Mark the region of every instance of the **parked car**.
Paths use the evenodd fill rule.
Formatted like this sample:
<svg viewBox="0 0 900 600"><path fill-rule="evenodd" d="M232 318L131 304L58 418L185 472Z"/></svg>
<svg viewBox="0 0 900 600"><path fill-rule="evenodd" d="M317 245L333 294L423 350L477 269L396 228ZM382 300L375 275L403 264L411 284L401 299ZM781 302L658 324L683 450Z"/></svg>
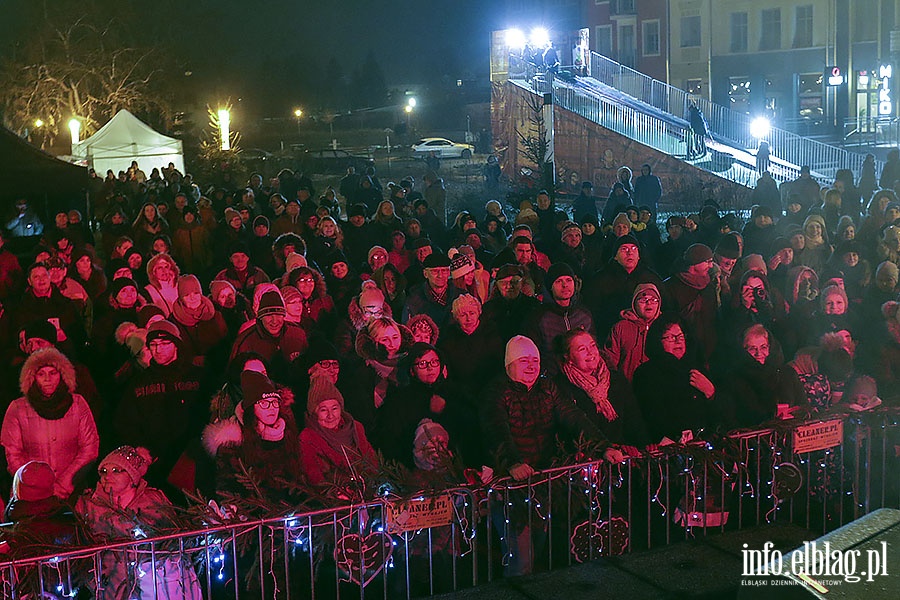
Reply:
<svg viewBox="0 0 900 600"><path fill-rule="evenodd" d="M412 147L417 156L424 157L438 151L439 158L460 158L467 159L471 158L474 153L475 149L473 145L462 143L457 143L445 138L424 138L415 143Z"/></svg>
<svg viewBox="0 0 900 600"><path fill-rule="evenodd" d="M348 166L352 166L359 172L374 164L373 160L367 156L354 154L342 149L308 150L304 152L302 162L304 171L308 173L344 173Z"/></svg>
<svg viewBox="0 0 900 600"><path fill-rule="evenodd" d="M240 153L241 158L246 161L265 161L270 160L273 156L273 154L265 150L254 148L242 149Z"/></svg>

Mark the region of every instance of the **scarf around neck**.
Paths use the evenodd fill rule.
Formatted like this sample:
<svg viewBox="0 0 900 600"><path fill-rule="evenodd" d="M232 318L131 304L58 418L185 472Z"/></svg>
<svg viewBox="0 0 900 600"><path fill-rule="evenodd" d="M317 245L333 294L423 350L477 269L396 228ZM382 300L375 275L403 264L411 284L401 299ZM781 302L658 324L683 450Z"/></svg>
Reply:
<svg viewBox="0 0 900 600"><path fill-rule="evenodd" d="M274 442L281 441L284 437L285 433L286 423L283 418L279 418L271 427L257 421L257 432L262 440L270 442Z"/></svg>
<svg viewBox="0 0 900 600"><path fill-rule="evenodd" d="M330 447L338 453L343 455L343 449L346 448L349 453L359 453L359 446L356 434L355 420L346 412L342 414L342 417L338 429L332 430L326 429L320 426L317 420L314 420L312 425L318 432Z"/></svg>
<svg viewBox="0 0 900 600"><path fill-rule="evenodd" d="M600 414L609 422L616 420L618 416L608 397L610 382L610 373L604 362L601 360L597 369L594 373L587 373L577 368L570 362L566 362L562 367L563 372L571 383L588 394Z"/></svg>
<svg viewBox="0 0 900 600"><path fill-rule="evenodd" d="M28 402L41 418L49 420L57 420L63 418L73 403L73 397L67 388L64 382L61 381L54 393L49 397L44 397L39 388L37 383L33 383L27 394L27 398Z"/></svg>
<svg viewBox="0 0 900 600"><path fill-rule="evenodd" d="M179 322L188 327L192 327L201 321L206 321L212 319L215 313L215 308L212 302L209 298L202 296L200 305L195 309L188 308L180 297L173 303L173 314Z"/></svg>
<svg viewBox="0 0 900 600"><path fill-rule="evenodd" d="M687 272L681 272L676 275L681 281L690 287L697 290L703 290L708 286L711 280L709 273L705 273L698 275L693 275Z"/></svg>

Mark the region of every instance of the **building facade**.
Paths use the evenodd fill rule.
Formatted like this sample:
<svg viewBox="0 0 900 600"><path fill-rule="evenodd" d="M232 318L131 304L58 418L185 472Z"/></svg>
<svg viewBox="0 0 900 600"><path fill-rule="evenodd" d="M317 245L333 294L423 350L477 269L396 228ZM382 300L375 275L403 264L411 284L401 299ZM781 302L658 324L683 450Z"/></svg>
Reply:
<svg viewBox="0 0 900 600"><path fill-rule="evenodd" d="M896 117L897 111L893 98L894 76L900 57L900 0L583 0L584 19L591 32L591 49L648 75L741 112L770 117L777 125L803 133L838 133L866 127L867 121Z"/></svg>

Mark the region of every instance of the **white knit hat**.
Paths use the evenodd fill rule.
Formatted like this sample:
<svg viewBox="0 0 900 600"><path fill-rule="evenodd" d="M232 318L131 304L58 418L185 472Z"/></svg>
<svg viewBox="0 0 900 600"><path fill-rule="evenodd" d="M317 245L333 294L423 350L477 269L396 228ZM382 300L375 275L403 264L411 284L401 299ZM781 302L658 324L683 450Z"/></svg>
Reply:
<svg viewBox="0 0 900 600"><path fill-rule="evenodd" d="M505 351L505 366L508 366L515 361L524 357L540 357L539 351L536 345L529 337L518 335L508 340Z"/></svg>

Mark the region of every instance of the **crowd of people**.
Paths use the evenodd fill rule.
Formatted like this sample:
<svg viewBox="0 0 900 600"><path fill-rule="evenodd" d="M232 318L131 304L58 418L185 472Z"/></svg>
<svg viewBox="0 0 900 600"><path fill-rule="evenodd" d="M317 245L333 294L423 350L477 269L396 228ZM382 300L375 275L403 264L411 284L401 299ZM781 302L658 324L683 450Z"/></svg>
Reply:
<svg viewBox="0 0 900 600"><path fill-rule="evenodd" d="M60 518L74 509L104 538L133 538L135 520L121 518L122 510L137 516L146 534L163 520L169 502L185 503L181 490L198 490L219 499L256 493L271 502L293 502L317 493L340 503L376 494L366 477L390 459L412 478L438 475L460 484L454 465L524 480L553 462L560 441L574 454L577 444L589 443L595 458L617 462L706 431L754 428L779 416L802 416L840 404L861 410L900 399L900 317L897 288L900 259L900 153L894 151L877 186L844 170L822 188L805 167L799 178L773 187L762 176L746 224L710 199L697 199L698 212L677 211L658 224L661 183L646 164L638 177L622 166L608 198L597 198L589 181L565 209L544 189L514 208L491 198L477 211L461 211L445 225L445 184L435 173L384 184L375 173L350 170L337 187L317 191L311 178L285 169L267 185L256 174L242 187L228 181L206 190L171 166L145 175L138 166L93 180L92 197L103 221L94 229L77 209L60 212L45 226L22 198L1 237L33 235L39 242L25 258L0 247L0 349L6 362L1 439L12 491L6 505L7 520Z"/></svg>

